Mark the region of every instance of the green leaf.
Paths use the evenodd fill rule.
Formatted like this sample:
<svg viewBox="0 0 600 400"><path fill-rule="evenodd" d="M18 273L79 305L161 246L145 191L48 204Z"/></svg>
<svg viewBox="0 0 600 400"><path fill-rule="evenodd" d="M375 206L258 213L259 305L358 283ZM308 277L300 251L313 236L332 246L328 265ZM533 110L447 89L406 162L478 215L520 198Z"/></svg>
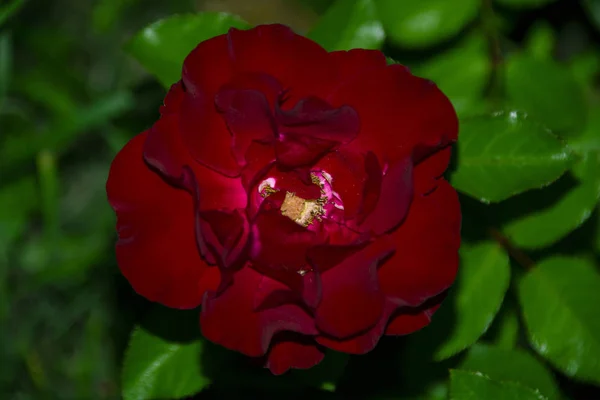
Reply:
<svg viewBox="0 0 600 400"><path fill-rule="evenodd" d="M3 104L5 98L9 88L12 70L12 49L11 38L8 33L0 34L0 109L2 108Z"/></svg>
<svg viewBox="0 0 600 400"><path fill-rule="evenodd" d="M519 400L546 400L546 398L536 391L516 383L502 382L493 380L480 373L457 370L450 370L450 399L453 400Z"/></svg>
<svg viewBox="0 0 600 400"><path fill-rule="evenodd" d="M590 157L597 157L600 152L600 109L596 108L591 112L586 128L581 136L569 140L569 146L574 152L580 156L581 162L575 165L573 169L575 176L581 180L585 180L589 175L585 172L589 169L586 162Z"/></svg>
<svg viewBox="0 0 600 400"><path fill-rule="evenodd" d="M496 2L505 6L516 8L535 8L544 6L558 0L495 0Z"/></svg>
<svg viewBox="0 0 600 400"><path fill-rule="evenodd" d="M574 188L568 192L556 203L547 208L538 211L509 223L504 227L504 232L519 248L536 249L551 245L564 237L587 221L591 215L600 197L600 159L597 155L584 161L586 171L584 179Z"/></svg>
<svg viewBox="0 0 600 400"><path fill-rule="evenodd" d="M134 57L167 88L180 79L184 59L200 42L225 33L232 27L242 29L250 28L248 24L235 16L224 13L207 12L198 14L176 15L160 20L143 29L130 40L126 46L126 50Z"/></svg>
<svg viewBox="0 0 600 400"><path fill-rule="evenodd" d="M486 334L485 340L491 342L499 348L506 349L512 349L516 346L520 331L519 314L509 297L504 302L500 311L496 317L494 322Z"/></svg>
<svg viewBox="0 0 600 400"><path fill-rule="evenodd" d="M472 118L463 121L459 137L457 168L451 176L452 183L456 189L480 200L485 203L498 202L531 189L544 187L559 178L571 165L571 154L567 147L549 131L522 114L512 111L498 113L493 115Z"/></svg>
<svg viewBox="0 0 600 400"><path fill-rule="evenodd" d="M3 185L0 189L0 243L5 244L9 244L25 231L27 227L27 221L31 213L36 209L39 204L39 198L38 189L34 177L28 177L7 185Z"/></svg>
<svg viewBox="0 0 600 400"><path fill-rule="evenodd" d="M383 43L385 35L382 25L378 18L373 0L337 0L318 21L316 25L311 29L307 36L320 44L329 51L340 50L348 50L354 48L379 49Z"/></svg>
<svg viewBox="0 0 600 400"><path fill-rule="evenodd" d="M203 343L199 340L185 343L170 342L139 327L133 332L124 361L122 375L122 395L125 400L181 398L197 393L210 384L210 380L204 375L200 367L200 358L203 347Z"/></svg>
<svg viewBox="0 0 600 400"><path fill-rule="evenodd" d="M574 136L581 132L586 122L587 112L584 95L582 89L569 69L550 59L540 59L527 54L516 54L508 59L506 73L506 85L507 95L512 105L525 112L548 128L564 136Z"/></svg>
<svg viewBox="0 0 600 400"><path fill-rule="evenodd" d="M73 114L71 119L60 119L41 135L18 135L6 137L0 150L0 169L12 164L17 164L28 160L33 157L41 150L58 151L63 150L75 141L79 136L108 122L133 107L134 102L130 92L122 92L116 92L99 99L94 103L76 110Z"/></svg>
<svg viewBox="0 0 600 400"><path fill-rule="evenodd" d="M463 116L471 113L479 108L483 94L491 74L491 65L487 52L486 43L483 37L479 35L475 35L462 44L446 52L434 57L426 63L413 68L413 72L417 75L431 80L436 83L441 90L451 101L458 115Z"/></svg>
<svg viewBox="0 0 600 400"><path fill-rule="evenodd" d="M590 19L595 25L598 30L600 30L600 0L583 0L582 2L585 8L587 14Z"/></svg>
<svg viewBox="0 0 600 400"><path fill-rule="evenodd" d="M25 4L25 0L11 0L8 4L0 5L0 27L21 8Z"/></svg>
<svg viewBox="0 0 600 400"><path fill-rule="evenodd" d="M542 261L523 278L518 289L525 324L527 328L529 342L536 351L566 375L584 381L600 384L600 318L598 318L597 306L600 302L600 275L593 264L581 259L557 256Z"/></svg>
<svg viewBox="0 0 600 400"><path fill-rule="evenodd" d="M473 246L463 245L461 249L461 263L457 280L452 290L452 303L445 302L443 307L454 307L455 320L450 332L446 335L443 343L437 349L434 356L437 361L449 358L472 345L486 332L500 308L510 280L510 270L508 257L502 249L494 243L484 242ZM436 330L436 317L427 329Z"/></svg>
<svg viewBox="0 0 600 400"><path fill-rule="evenodd" d="M536 57L542 59L548 59L552 57L556 41L555 34L551 25L546 22L540 22L533 26L529 32L526 41L526 46L529 52Z"/></svg>
<svg viewBox="0 0 600 400"><path fill-rule="evenodd" d="M431 46L452 38L477 16L481 2L477 0L456 0L452 1L442 0L431 0L427 1L417 0L375 0L378 10L386 32L394 42L402 46L412 48Z"/></svg>
<svg viewBox="0 0 600 400"><path fill-rule="evenodd" d="M550 371L532 355L522 350L511 349L503 349L498 347L480 344L475 344L469 351L466 357L461 363L459 367L462 370L481 373L492 379L505 382L515 382L534 390L538 390L543 395L549 399L554 400L560 399L560 393L558 388Z"/></svg>

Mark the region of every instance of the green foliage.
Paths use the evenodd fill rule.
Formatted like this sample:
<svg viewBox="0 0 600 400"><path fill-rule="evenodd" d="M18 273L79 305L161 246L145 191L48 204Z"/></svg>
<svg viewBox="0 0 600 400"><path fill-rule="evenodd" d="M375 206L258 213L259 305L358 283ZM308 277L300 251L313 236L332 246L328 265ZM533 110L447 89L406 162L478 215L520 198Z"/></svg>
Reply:
<svg viewBox="0 0 600 400"><path fill-rule="evenodd" d="M600 383L600 322L594 305L600 304L600 276L595 265L585 260L560 256L556 256L543 261L525 276L519 284L519 294L529 341L535 350L565 374L586 381Z"/></svg>
<svg viewBox="0 0 600 400"><path fill-rule="evenodd" d="M507 399L520 400L547 400L537 391L516 383L493 380L483 374L476 372L469 372L458 370L451 370L450 398L454 400L478 400L482 399L493 400L503 400Z"/></svg>
<svg viewBox="0 0 600 400"><path fill-rule="evenodd" d="M20 8L25 4L25 0L10 0L5 4L0 4L0 27L12 16L18 12Z"/></svg>
<svg viewBox="0 0 600 400"><path fill-rule="evenodd" d="M568 147L549 131L523 114L511 111L497 113L491 116L483 116L464 120L461 132L461 139L458 145L458 168L453 172L451 181L455 188L486 203L498 202L525 191L545 186L556 180L569 168L572 159Z"/></svg>
<svg viewBox="0 0 600 400"><path fill-rule="evenodd" d="M374 4L375 0L337 0L320 19L318 23L311 29L307 36L316 41L329 51L340 50L349 50L354 48L377 49L379 50L385 38L385 34L381 23L377 17L377 12Z"/></svg>
<svg viewBox="0 0 600 400"><path fill-rule="evenodd" d="M475 34L466 39L464 43L434 57L423 64L418 66L413 70L416 74L431 80L436 83L453 104L457 113L461 117L477 114L484 111L484 107L480 104L492 72L492 66L487 53L487 47L484 39L481 35Z"/></svg>
<svg viewBox="0 0 600 400"><path fill-rule="evenodd" d="M202 349L202 343L199 339L188 343L175 343L167 341L148 332L141 328L136 328L133 333L123 363L122 381L123 389L123 396L124 400L171 398L180 398L192 395L200 391L210 383L210 379L204 376L200 367L200 357Z"/></svg>
<svg viewBox="0 0 600 400"><path fill-rule="evenodd" d="M448 313L453 312L455 316L451 330L445 336L442 343L435 349L434 358L438 360L444 360L467 348L475 343L487 330L490 326L501 305L510 280L510 271L508 257L500 247L494 243L485 242L472 246L463 244L461 251L461 267L457 281L440 313ZM446 322L443 317L439 317L428 327L423 332L441 330L440 324Z"/></svg>
<svg viewBox="0 0 600 400"><path fill-rule="evenodd" d="M507 80L506 85L509 101L517 108L525 111L538 121L542 121L546 127L562 135L569 136L579 133L583 128L586 121L586 108L583 93L570 71L565 67L552 60L542 60L531 55L523 54L515 54L507 60Z"/></svg>
<svg viewBox="0 0 600 400"><path fill-rule="evenodd" d="M221 13L206 13L195 15L177 15L156 22L144 29L131 39L126 48L145 68L159 79L163 86L167 88L180 79L183 61L187 55L199 42L221 34L225 34L232 27L240 29L248 28L247 24L237 17Z"/></svg>
<svg viewBox="0 0 600 400"><path fill-rule="evenodd" d="M504 230L508 237L517 245L523 248L541 248L552 244L561 239L580 226L589 219L600 198L600 160L595 156L582 161L583 165L582 175L575 187L566 193L554 204L549 207L536 211L520 219L510 222L505 226Z"/></svg>
<svg viewBox="0 0 600 400"><path fill-rule="evenodd" d="M200 398L354 398L432 400L557 399L600 398L600 327L596 309L600 301L600 41L600 1L510 0L264 0L253 5L247 0L210 1L100 0L95 2L0 0L0 357L0 399L179 399L201 392ZM138 297L120 274L114 259L114 216L106 201L104 185L111 160L128 140L154 123L165 89L180 78L183 59L198 43L234 28L247 29L262 15L263 22L278 22L300 5L307 8L307 20L298 13L293 27L331 51L356 48L381 49L390 62L407 64L414 74L432 80L448 96L459 116L460 132L448 178L461 194L463 242L458 278L429 326L407 337L382 339L373 352L358 356L330 352L318 367L275 377L241 355L220 348L199 338L198 310L185 311L151 307Z"/></svg>
<svg viewBox="0 0 600 400"><path fill-rule="evenodd" d="M397 1L393 0L375 0L384 26L390 37L397 44L411 48L430 46L449 39L461 31L476 17L481 2L477 0L456 0L451 2L444 0L432 0L428 1L414 0Z"/></svg>
<svg viewBox="0 0 600 400"><path fill-rule="evenodd" d="M544 396L549 399L560 399L560 393L557 385L551 373L543 364L530 354L522 350L509 350L498 347L481 344L476 344L469 351L466 357L461 363L459 367L461 370L481 373L497 381L518 383L533 390L538 390Z"/></svg>
<svg viewBox="0 0 600 400"><path fill-rule="evenodd" d="M540 7L551 3L558 0L494 0L498 3L502 5L519 9L526 9Z"/></svg>

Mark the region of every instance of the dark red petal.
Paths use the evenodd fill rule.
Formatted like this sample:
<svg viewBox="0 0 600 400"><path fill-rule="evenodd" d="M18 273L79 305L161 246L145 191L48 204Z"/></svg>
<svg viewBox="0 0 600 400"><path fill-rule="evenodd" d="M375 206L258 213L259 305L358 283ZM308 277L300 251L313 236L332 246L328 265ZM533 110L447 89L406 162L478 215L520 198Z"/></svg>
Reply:
<svg viewBox="0 0 600 400"><path fill-rule="evenodd" d="M214 256L217 264L223 268L240 267L240 263L244 263L247 256L247 247L249 236L249 224L242 210L238 210L231 211L207 211L199 213L199 225L200 233L199 238L203 245L207 246Z"/></svg>
<svg viewBox="0 0 600 400"><path fill-rule="evenodd" d="M364 158L364 169L367 177L364 179L363 190L357 221L358 224L363 224L365 220L375 209L378 203L380 197L383 180L383 172L377 158L373 152L368 152Z"/></svg>
<svg viewBox="0 0 600 400"><path fill-rule="evenodd" d="M150 130L144 148L144 157L146 161L161 172L164 176L182 184L183 169L186 165L193 171L200 190L199 209L204 210L211 210L245 208L247 203L246 194L240 178L229 178L203 166L196 164L185 147L177 130L178 126L172 115L160 119ZM185 188L191 190L194 188Z"/></svg>
<svg viewBox="0 0 600 400"><path fill-rule="evenodd" d="M320 331L327 335L342 339L356 335L372 327L382 317L384 302L384 296L380 289L377 274L377 268L380 262L391 254L395 248L383 238L346 258L337 266L328 270L321 275L323 292L322 300L315 314L315 321Z"/></svg>
<svg viewBox="0 0 600 400"><path fill-rule="evenodd" d="M119 238L116 247L117 261L124 275L138 293L152 301L176 308L192 308L198 306L206 289L214 289L215 279L213 268L209 268L201 258L197 247L194 224L194 209L192 196L187 192L169 185L144 162L142 152L147 136L146 132L135 137L121 150L112 163L107 184L107 191L109 202L117 214Z"/></svg>
<svg viewBox="0 0 600 400"><path fill-rule="evenodd" d="M311 95L321 97L328 92L328 88L332 83L335 72L328 59L328 53L316 43L302 36L295 34L288 26L276 25L262 25L246 31L231 29L228 35L228 44L234 65L237 72L255 72L259 71L272 76L280 82L286 85L288 101L293 104L301 98Z"/></svg>
<svg viewBox="0 0 600 400"><path fill-rule="evenodd" d="M313 96L302 99L298 102L295 107L289 110L282 110L276 107L276 117L279 128L279 134L286 135L289 131L301 136L306 136L345 144L350 142L357 136L359 129L359 121L357 113L351 107L345 106L335 108L323 100Z"/></svg>
<svg viewBox="0 0 600 400"><path fill-rule="evenodd" d="M161 117L152 127L148 132L148 137L144 145L144 157L147 162L159 171L167 179L173 182L177 182L181 179L183 172L183 166L191 164L192 159L188 151L183 144L179 128L179 108L184 96L182 86L179 82L171 86L171 87L164 100L164 106L161 107Z"/></svg>
<svg viewBox="0 0 600 400"><path fill-rule="evenodd" d="M297 288L293 289L279 281L264 275L255 295L254 302L254 310L260 310L272 308L287 304L304 304L307 308L314 309L322 298L320 274L314 271L308 271L302 277Z"/></svg>
<svg viewBox="0 0 600 400"><path fill-rule="evenodd" d="M312 267L322 273L336 266L341 263L347 258L364 248L369 243L361 243L363 244L347 245L323 245L315 246L309 249L307 256Z"/></svg>
<svg viewBox="0 0 600 400"><path fill-rule="evenodd" d="M361 132L349 146L354 149L370 149L375 152L381 162L394 162L410 156L417 145L431 147L446 144L456 139L458 131L458 122L456 114L450 102L444 94L432 82L414 76L404 67L398 64L375 70L369 70L336 91L328 100L333 106L348 105L356 109L361 121Z"/></svg>
<svg viewBox="0 0 600 400"><path fill-rule="evenodd" d="M382 289L391 300L416 306L447 289L454 281L459 262L458 251L460 244L460 233L461 215L457 194L446 180L440 180L437 188L429 195L419 195L414 198L406 220L392 235L398 251L378 270Z"/></svg>
<svg viewBox="0 0 600 400"><path fill-rule="evenodd" d="M234 275L232 284L217 297L214 292L207 292L203 300L200 320L203 337L231 350L238 351L248 356L255 357L263 356L269 348L271 340L276 333L284 331L296 332L305 335L313 335L317 333L313 319L299 306L291 304L260 311L254 311L254 297L257 289L262 279L262 275L247 266Z"/></svg>
<svg viewBox="0 0 600 400"><path fill-rule="evenodd" d="M336 51L329 53L329 58L336 70L336 85L334 85L326 100L329 100L329 96L333 96L338 89L361 77L365 73L375 73L384 69L387 65L386 58L382 52L375 50L353 49L348 51Z"/></svg>
<svg viewBox="0 0 600 400"><path fill-rule="evenodd" d="M357 213L362 200L362 194L361 190L366 178L366 174L364 168L364 157L359 153L354 153L342 150L338 150L327 154L317 163L313 169L317 171L326 171L332 178L332 188L340 197L343 203L346 218L353 218Z"/></svg>
<svg viewBox="0 0 600 400"><path fill-rule="evenodd" d="M231 79L233 75L233 67L229 51L227 35L221 35L202 42L195 48L190 53L184 60L182 72L182 79L186 90L189 94L196 95L200 93L205 93L210 99L214 96L220 87Z"/></svg>
<svg viewBox="0 0 600 400"><path fill-rule="evenodd" d="M253 245L251 251L252 261L266 270L279 270L291 273L296 273L306 265L306 251L311 247L317 244L318 237L316 233L301 226L281 214L280 210L266 210L259 213L253 225L252 236Z"/></svg>
<svg viewBox="0 0 600 400"><path fill-rule="evenodd" d="M320 158L336 146L336 142L315 138L294 133L288 133L275 142L275 152L278 164L283 167L288 169L309 166L315 163Z"/></svg>
<svg viewBox="0 0 600 400"><path fill-rule="evenodd" d="M215 102L219 110L222 114L232 136L232 151L237 163L241 166L246 165L246 153L248 149L253 141L271 141L275 139L276 128L266 96L262 93L256 90L222 89L215 98Z"/></svg>
<svg viewBox="0 0 600 400"><path fill-rule="evenodd" d="M253 264L253 268L261 273L282 283L298 294L306 305L310 307L315 307L321 296L321 282L319 276L309 267L306 254L309 248L317 244L322 243L323 239L320 235L297 224L288 218L281 215L280 210L265 210L259 213L252 228L252 233L250 249L250 258Z"/></svg>
<svg viewBox="0 0 600 400"><path fill-rule="evenodd" d="M170 89L165 97L163 106L160 107L160 114L164 116L164 115L175 114L179 112L179 108L182 101L185 95L185 93L183 89L183 85L182 81L178 81L178 82L171 85Z"/></svg>
<svg viewBox="0 0 600 400"><path fill-rule="evenodd" d="M374 232L376 234L382 234L390 231L398 226L404 219L409 208L413 195L413 168L411 158L407 158L396 162L385 171L381 184L381 190L375 207L360 226L361 230Z"/></svg>
<svg viewBox="0 0 600 400"><path fill-rule="evenodd" d="M247 207L247 196L240 178L229 178L215 172L205 167L196 165L192 170L195 176L199 189L199 199L198 206L200 210L231 210L243 208Z"/></svg>
<svg viewBox="0 0 600 400"><path fill-rule="evenodd" d="M286 372L290 369L308 369L313 367L320 363L324 358L324 354L314 341L314 339L300 336L283 333L276 336L267 357L267 361L265 365L274 375L280 375Z"/></svg>
<svg viewBox="0 0 600 400"><path fill-rule="evenodd" d="M266 73L253 71L255 72L249 72L236 74L231 80L221 87L221 90L250 90L262 93L266 98L270 109L274 109L277 103L281 100L285 93L282 84L274 77Z"/></svg>
<svg viewBox="0 0 600 400"><path fill-rule="evenodd" d="M230 177L238 177L241 171L232 152L232 137L223 119L217 111L214 102L214 95L209 95L203 91L195 95L186 94L182 102L179 117L179 125L184 144L194 159L199 163L217 172Z"/></svg>
<svg viewBox="0 0 600 400"><path fill-rule="evenodd" d="M386 302L380 319L372 328L355 336L345 339L338 339L326 336L317 336L316 341L321 345L336 351L352 354L364 354L373 350L384 333L387 324L391 315L396 308L397 307L390 302Z"/></svg>
<svg viewBox="0 0 600 400"><path fill-rule="evenodd" d="M390 322L386 328L385 335L406 335L417 331L430 324L433 313L440 307L441 303L439 303L424 310L420 309L413 309L404 307L397 310L397 312L391 317Z"/></svg>
<svg viewBox="0 0 600 400"><path fill-rule="evenodd" d="M415 193L420 195L425 194L437 187L438 182L438 178L442 177L447 168L451 157L452 149L449 145L441 150L437 151L430 155L422 161L415 165Z"/></svg>

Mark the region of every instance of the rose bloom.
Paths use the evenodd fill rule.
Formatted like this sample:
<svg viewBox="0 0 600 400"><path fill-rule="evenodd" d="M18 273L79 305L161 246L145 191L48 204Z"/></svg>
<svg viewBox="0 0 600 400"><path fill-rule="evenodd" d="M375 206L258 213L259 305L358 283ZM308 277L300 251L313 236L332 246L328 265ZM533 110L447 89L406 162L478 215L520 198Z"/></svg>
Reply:
<svg viewBox="0 0 600 400"><path fill-rule="evenodd" d="M262 25L249 30L234 30L201 43L185 58L181 80L171 87L160 110L160 118L150 129L133 138L114 158L107 183L108 198L118 217L117 264L137 293L152 301L180 309L201 306L200 325L204 338L262 361L276 375L293 368L309 368L322 361L326 349L359 355L371 351L383 335L406 335L427 325L457 273L461 215L456 192L443 177L458 130L458 121L451 103L432 82L412 75L404 65L388 65L382 52L365 50L327 52L317 44L281 25Z"/></svg>

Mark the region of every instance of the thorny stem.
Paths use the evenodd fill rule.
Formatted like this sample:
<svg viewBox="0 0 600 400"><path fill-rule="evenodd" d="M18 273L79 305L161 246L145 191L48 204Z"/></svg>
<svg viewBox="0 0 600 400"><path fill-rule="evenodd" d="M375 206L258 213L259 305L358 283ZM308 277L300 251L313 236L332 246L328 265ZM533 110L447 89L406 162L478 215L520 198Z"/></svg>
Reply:
<svg viewBox="0 0 600 400"><path fill-rule="evenodd" d="M513 259L525 269L528 270L534 267L535 263L531 258L520 249L515 246L505 235L495 228L489 228L489 232L493 239L501 245Z"/></svg>

